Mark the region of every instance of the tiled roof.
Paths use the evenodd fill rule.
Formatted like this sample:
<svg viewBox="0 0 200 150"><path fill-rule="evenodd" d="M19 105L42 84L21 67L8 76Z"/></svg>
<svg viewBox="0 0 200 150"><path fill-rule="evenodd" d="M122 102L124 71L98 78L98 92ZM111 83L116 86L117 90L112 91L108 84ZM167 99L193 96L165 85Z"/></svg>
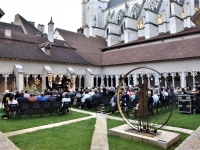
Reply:
<svg viewBox="0 0 200 150"><path fill-rule="evenodd" d="M0 23L0 29L4 29L5 30L7 28L9 28L13 31L17 32L24 33L22 27L17 25L7 23L1 22Z"/></svg>
<svg viewBox="0 0 200 150"><path fill-rule="evenodd" d="M107 45L106 40L103 38L98 36L96 37L91 37L87 38L86 36L82 34L69 31L63 30L64 29L59 29L57 28L58 31L61 35L66 41L68 45L72 47L77 49L76 52L78 54L83 58L89 62L94 65L101 65L102 61L102 54L101 49L106 47Z"/></svg>
<svg viewBox="0 0 200 150"><path fill-rule="evenodd" d="M137 40L127 43L122 43L118 44L102 49L102 51L106 51L121 47L125 47L137 44L145 43L149 43L153 41L155 41L167 39L173 38L177 37L182 36L193 34L197 34L200 33L200 28L194 27L193 28L189 28L184 30L184 31L173 34L169 34L171 33L169 32L162 34L161 34L158 36L153 37L149 39L141 38L140 38Z"/></svg>
<svg viewBox="0 0 200 150"><path fill-rule="evenodd" d="M108 3L108 7L105 9L108 9L117 5L126 1L128 0L112 0Z"/></svg>
<svg viewBox="0 0 200 150"><path fill-rule="evenodd" d="M56 41L55 43L51 48L51 54L50 56L43 53L40 49L38 45L48 41L46 37L40 37L32 35L26 34L21 34L16 32L12 32L12 38L4 38L2 30L0 30L0 58L23 59L21 60L45 61L50 62L68 63L77 64L89 65L90 63L76 53L76 50L65 46L62 46L56 45ZM54 40L57 41L59 40Z"/></svg>
<svg viewBox="0 0 200 150"><path fill-rule="evenodd" d="M48 41L47 37L43 37L37 36L30 34L25 34L17 32L11 32L11 39L20 41L24 42L28 42L40 44L44 43ZM54 45L62 47L70 47L65 44L67 42L60 40L54 39L54 43L51 43L51 45ZM4 34L5 30L1 30L0 28L0 38L4 38Z"/></svg>
<svg viewBox="0 0 200 150"><path fill-rule="evenodd" d="M32 34L35 35L40 34L40 35L44 34L40 31L34 26L20 15L18 14L17 14L19 17L21 21L24 26L24 27L26 30L28 34Z"/></svg>
<svg viewBox="0 0 200 150"><path fill-rule="evenodd" d="M180 59L191 58L200 57L199 42L200 44L200 37L196 37L192 38L186 39L172 41L170 42L164 42L157 44L151 44L143 46L129 48L117 49L119 50L105 52L103 53L102 58L103 65L116 65L127 64L142 63L147 62L162 61Z"/></svg>

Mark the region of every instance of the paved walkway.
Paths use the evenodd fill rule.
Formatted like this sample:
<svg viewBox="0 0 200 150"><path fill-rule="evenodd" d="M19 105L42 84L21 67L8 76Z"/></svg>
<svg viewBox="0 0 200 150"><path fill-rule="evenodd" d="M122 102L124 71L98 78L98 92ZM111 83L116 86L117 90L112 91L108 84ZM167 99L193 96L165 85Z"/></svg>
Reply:
<svg viewBox="0 0 200 150"><path fill-rule="evenodd" d="M200 150L200 127L198 128L197 129L197 130L190 135L186 140L179 145L180 146L175 149L176 150Z"/></svg>
<svg viewBox="0 0 200 150"><path fill-rule="evenodd" d="M117 120L123 120L122 118L111 116L105 114L90 112L79 109L71 109L74 111L90 114L91 116L76 119L57 123L47 125L20 130L6 133L2 134L0 131L0 141L3 141L4 144L0 144L0 150L18 150L18 149L7 137L11 136L25 133L29 132L33 132L39 130L56 127L76 122L93 118L96 118L95 130L94 130L91 147L91 150L109 150L108 140L107 135L107 123L106 118ZM165 125L164 129L170 130L191 134L176 150L182 150L186 149L195 150L200 149L200 127L195 131L181 128L166 126ZM184 147L188 146L187 147L187 148Z"/></svg>

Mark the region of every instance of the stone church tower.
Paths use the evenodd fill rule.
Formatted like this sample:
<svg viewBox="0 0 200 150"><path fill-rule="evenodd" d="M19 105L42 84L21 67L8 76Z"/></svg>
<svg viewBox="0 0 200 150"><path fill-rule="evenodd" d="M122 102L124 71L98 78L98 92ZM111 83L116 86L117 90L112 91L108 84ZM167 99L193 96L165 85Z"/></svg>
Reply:
<svg viewBox="0 0 200 150"><path fill-rule="evenodd" d="M110 46L122 43L127 43L135 41L141 38L149 39L158 35L169 32L170 34L174 34L182 31L186 28L190 28L195 26L190 20L191 16L199 9L199 0L82 0L82 25L84 29L84 33L87 37L92 36L94 37L98 35L106 39L108 47Z"/></svg>

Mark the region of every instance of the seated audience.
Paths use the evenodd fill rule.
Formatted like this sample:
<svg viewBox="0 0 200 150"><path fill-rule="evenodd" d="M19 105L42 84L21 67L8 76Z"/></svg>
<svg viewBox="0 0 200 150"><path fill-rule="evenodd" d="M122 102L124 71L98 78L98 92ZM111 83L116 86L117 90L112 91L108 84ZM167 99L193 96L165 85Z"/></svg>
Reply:
<svg viewBox="0 0 200 150"><path fill-rule="evenodd" d="M30 97L30 93L29 95L28 90L25 90L25 92L24 97L29 98Z"/></svg>
<svg viewBox="0 0 200 150"><path fill-rule="evenodd" d="M43 92L40 93L40 97L39 97L36 99L40 102L44 102L47 101L47 98L45 97Z"/></svg>
<svg viewBox="0 0 200 150"><path fill-rule="evenodd" d="M37 99L31 91L30 96L28 99L29 102L33 102L37 101Z"/></svg>
<svg viewBox="0 0 200 150"><path fill-rule="evenodd" d="M28 102L28 98L24 97L24 92L21 92L21 96L20 97L19 96L17 100L19 104L22 103L27 103Z"/></svg>

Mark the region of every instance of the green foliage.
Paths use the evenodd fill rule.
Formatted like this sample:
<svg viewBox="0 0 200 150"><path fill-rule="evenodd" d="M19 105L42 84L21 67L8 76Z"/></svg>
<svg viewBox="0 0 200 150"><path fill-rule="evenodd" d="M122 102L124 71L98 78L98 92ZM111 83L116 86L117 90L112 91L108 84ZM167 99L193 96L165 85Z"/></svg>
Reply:
<svg viewBox="0 0 200 150"><path fill-rule="evenodd" d="M28 90L29 92L32 91L35 93L36 91L43 92L44 91L41 87L37 87L33 84L30 88L29 86L27 87L23 87L23 90Z"/></svg>

